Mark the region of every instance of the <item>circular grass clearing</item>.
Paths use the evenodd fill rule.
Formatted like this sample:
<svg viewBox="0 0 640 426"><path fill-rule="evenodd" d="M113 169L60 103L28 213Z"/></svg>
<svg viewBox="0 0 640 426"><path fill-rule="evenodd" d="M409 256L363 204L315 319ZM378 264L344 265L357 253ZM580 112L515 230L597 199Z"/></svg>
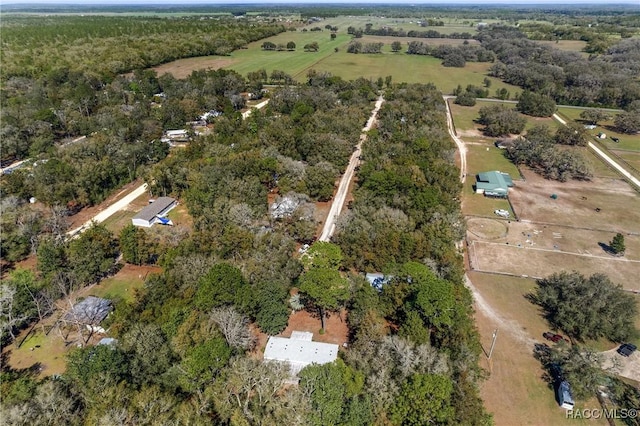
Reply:
<svg viewBox="0 0 640 426"><path fill-rule="evenodd" d="M508 227L503 221L485 218L469 218L467 221L467 230L477 237L484 240L493 240L506 237L508 232Z"/></svg>

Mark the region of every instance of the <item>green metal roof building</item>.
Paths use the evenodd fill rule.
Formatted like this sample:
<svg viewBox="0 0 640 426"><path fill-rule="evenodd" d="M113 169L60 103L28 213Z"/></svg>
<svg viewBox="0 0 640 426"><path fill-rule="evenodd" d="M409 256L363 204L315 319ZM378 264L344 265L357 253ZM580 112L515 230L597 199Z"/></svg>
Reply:
<svg viewBox="0 0 640 426"><path fill-rule="evenodd" d="M490 171L488 172L479 173L476 177L476 193L482 193L486 196L507 198L508 194L509 188L514 186L511 178L509 174L498 171Z"/></svg>

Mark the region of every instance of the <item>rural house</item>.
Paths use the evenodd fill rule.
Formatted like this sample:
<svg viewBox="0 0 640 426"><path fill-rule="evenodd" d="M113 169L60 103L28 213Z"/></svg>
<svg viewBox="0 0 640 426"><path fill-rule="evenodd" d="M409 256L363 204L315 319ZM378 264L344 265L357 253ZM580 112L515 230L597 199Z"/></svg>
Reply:
<svg viewBox="0 0 640 426"><path fill-rule="evenodd" d="M486 195L484 196L507 198L508 194L509 188L514 186L511 178L509 174L498 171L490 171L488 172L479 173L476 177L476 183L475 187L476 193Z"/></svg>
<svg viewBox="0 0 640 426"><path fill-rule="evenodd" d="M170 197L160 197L144 208L132 218L132 224L136 226L147 227L151 227L154 223L171 224L170 220L165 219L166 214L177 205L176 200Z"/></svg>
<svg viewBox="0 0 640 426"><path fill-rule="evenodd" d="M278 337L273 336L269 338L264 353L264 359L287 363L289 366L292 375L296 375L305 367L311 364L324 364L333 362L337 359L338 349L338 345L311 341L314 333L297 331L293 331L290 338Z"/></svg>
<svg viewBox="0 0 640 426"><path fill-rule="evenodd" d="M113 305L109 300L93 296L89 296L73 306L71 310L64 315L63 319L65 323L85 325L85 327L92 332L103 333L106 331L99 325L108 315L113 309Z"/></svg>

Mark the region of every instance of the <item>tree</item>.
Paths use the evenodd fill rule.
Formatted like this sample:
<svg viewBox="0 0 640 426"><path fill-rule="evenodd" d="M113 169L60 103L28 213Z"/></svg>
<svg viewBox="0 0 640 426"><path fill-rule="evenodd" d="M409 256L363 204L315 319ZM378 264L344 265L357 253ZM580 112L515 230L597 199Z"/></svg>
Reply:
<svg viewBox="0 0 640 426"><path fill-rule="evenodd" d="M559 127L556 133L555 138L555 142L559 144L579 146L586 146L588 141L588 135L584 127L574 123L567 124L569 125Z"/></svg>
<svg viewBox="0 0 640 426"><path fill-rule="evenodd" d="M625 244L624 235L620 233L617 233L609 244L609 246L612 252L617 255L624 255L626 249Z"/></svg>
<svg viewBox="0 0 640 426"><path fill-rule="evenodd" d="M211 268L208 273L199 280L198 287L195 297L195 303L198 308L205 312L209 311L215 307L230 304L242 307L247 305L246 295L247 296L248 285L244 279L240 270L226 263L219 263Z"/></svg>
<svg viewBox="0 0 640 426"><path fill-rule="evenodd" d="M128 263L139 265L145 264L150 262L152 253L152 246L145 231L139 227L129 224L122 229L119 236L119 246L124 260Z"/></svg>
<svg viewBox="0 0 640 426"><path fill-rule="evenodd" d="M264 41L266 42L263 42L262 46L261 46L263 50L276 50L277 46L275 43L268 41Z"/></svg>
<svg viewBox="0 0 640 426"><path fill-rule="evenodd" d="M231 356L231 350L224 339L219 337L214 337L192 348L183 360L181 365L184 373L184 384L187 389L200 389L213 381L218 375L221 369L226 366Z"/></svg>
<svg viewBox="0 0 640 426"><path fill-rule="evenodd" d="M442 65L446 67L458 67L462 68L466 65L466 61L464 56L458 53L450 53L445 56Z"/></svg>
<svg viewBox="0 0 640 426"><path fill-rule="evenodd" d="M626 111L616 115L614 119L614 123L616 127L619 131L623 133L632 134L636 133L640 131L640 111Z"/></svg>
<svg viewBox="0 0 640 426"><path fill-rule="evenodd" d="M402 43L399 41L395 41L391 43L391 48L393 52L397 52L401 50L402 50Z"/></svg>
<svg viewBox="0 0 640 426"><path fill-rule="evenodd" d="M454 103L457 104L464 106L475 106L476 104L476 97L472 95L472 94L468 92L464 92L456 97Z"/></svg>
<svg viewBox="0 0 640 426"><path fill-rule="evenodd" d="M240 349L245 350L251 349L255 343L252 335L248 327L249 322L248 318L238 313L234 306L226 306L213 309L209 316L210 321L214 322L223 334L229 346Z"/></svg>
<svg viewBox="0 0 640 426"><path fill-rule="evenodd" d="M127 377L129 368L126 355L120 348L107 345L97 345L89 347L76 349L68 354L66 375L83 387L89 386L94 378L109 379L116 383Z"/></svg>
<svg viewBox="0 0 640 426"><path fill-rule="evenodd" d="M391 420L394 425L424 425L428 424L443 425L448 424L454 413L450 398L453 390L453 385L450 379L442 375L415 374L403 385L399 395L391 409Z"/></svg>
<svg viewBox="0 0 640 426"><path fill-rule="evenodd" d="M96 282L113 270L118 253L117 243L110 231L102 225L93 223L89 229L84 232L77 238L72 241L69 245L68 257L69 265L79 281L81 283L85 285Z"/></svg>
<svg viewBox="0 0 640 426"><path fill-rule="evenodd" d="M307 251L301 258L302 263L308 268L313 268L340 269L344 257L342 251L338 245L329 242L321 241L317 241L311 245Z"/></svg>
<svg viewBox="0 0 640 426"><path fill-rule="evenodd" d="M133 382L140 384L150 383L159 381L161 375L167 371L171 366L175 357L165 334L159 326L154 324L135 323L131 328L122 338L121 342L121 346L127 355L129 364L129 373Z"/></svg>
<svg viewBox="0 0 640 426"><path fill-rule="evenodd" d="M580 118L588 122L593 125L597 125L600 122L605 121L610 119L610 115L606 112L600 109L585 109L580 114Z"/></svg>
<svg viewBox="0 0 640 426"><path fill-rule="evenodd" d="M518 111L528 115L540 117L548 117L554 114L556 109L555 101L549 96L528 91L523 91L520 96L517 106Z"/></svg>
<svg viewBox="0 0 640 426"><path fill-rule="evenodd" d="M337 270L325 268L312 268L300 277L300 291L306 295L319 311L322 330L325 326L324 319L326 310L338 310L342 303L347 300L349 293L346 279L343 278Z"/></svg>
<svg viewBox="0 0 640 426"><path fill-rule="evenodd" d="M286 46L287 50L292 51L296 49L296 45L295 42L291 41L289 41Z"/></svg>
<svg viewBox="0 0 640 426"><path fill-rule="evenodd" d="M490 136L500 136L508 134L519 134L524 130L526 123L526 119L518 114L518 112L508 107L501 105L493 105L480 108L478 122L481 124L485 125L484 133Z"/></svg>
<svg viewBox="0 0 640 426"><path fill-rule="evenodd" d="M635 333L634 320L638 311L635 301L632 295L626 293L620 285L613 284L606 275L597 273L587 278L576 272L569 273L561 272L537 281L537 288L531 296L532 301L543 308L547 319L553 327L563 330L570 336L581 341L586 338L595 339L604 337L612 341L624 341Z"/></svg>

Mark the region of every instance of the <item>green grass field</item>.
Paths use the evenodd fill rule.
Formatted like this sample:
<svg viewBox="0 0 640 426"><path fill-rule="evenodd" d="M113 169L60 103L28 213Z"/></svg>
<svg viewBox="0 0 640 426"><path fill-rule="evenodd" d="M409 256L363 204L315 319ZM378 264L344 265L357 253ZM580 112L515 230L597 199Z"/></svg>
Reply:
<svg viewBox="0 0 640 426"><path fill-rule="evenodd" d="M464 214L471 215L476 215L496 218L493 210L502 209L509 211L513 217L514 213L507 200L502 199L485 197L484 195L475 193L473 187L475 183L475 175L481 172L495 170L506 172L515 180L520 178L519 172L513 163L504 156L502 150L493 146L479 145L467 145L467 177L463 188L462 197L462 210Z"/></svg>
<svg viewBox="0 0 640 426"><path fill-rule="evenodd" d="M600 123L596 129L588 130L588 133L594 137L601 132L605 133L608 137L604 139L597 140L608 149L613 150L623 150L640 152L640 134L633 135L618 133L614 127L613 119ZM584 109L576 108L558 107L558 111L561 116L576 121L581 124L587 124L580 120L580 114ZM615 137L619 139L618 143L614 142L610 137ZM614 112L609 112L612 118L617 114Z"/></svg>

